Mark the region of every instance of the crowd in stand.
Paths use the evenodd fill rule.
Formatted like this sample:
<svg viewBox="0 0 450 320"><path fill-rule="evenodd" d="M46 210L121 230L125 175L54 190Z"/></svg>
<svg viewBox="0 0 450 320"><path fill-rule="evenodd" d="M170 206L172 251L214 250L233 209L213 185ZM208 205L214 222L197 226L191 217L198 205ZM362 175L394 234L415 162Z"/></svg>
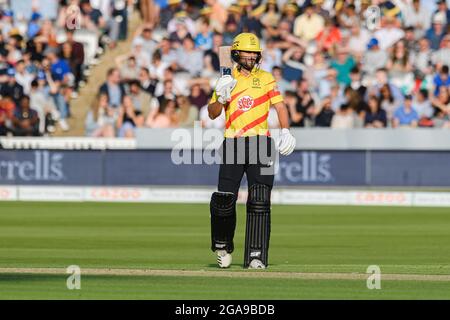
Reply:
<svg viewBox="0 0 450 320"><path fill-rule="evenodd" d="M371 128L423 127L450 128L449 66L450 62L450 11L445 1L399 0L395 1L345 0L319 0L293 1L271 0L253 1L249 0L161 1L148 0L139 2L144 23L135 36L129 54L117 59L117 67L109 70L106 81L101 87L93 107L86 120L87 136L133 137L137 128L192 127L197 120L206 128L223 128L225 114L213 121L208 118L207 103L219 75L218 48L222 45L231 45L232 40L239 32L252 32L261 38L264 50L261 68L272 72L285 99L292 127ZM278 127L277 118L272 114L268 116L270 128Z"/></svg>
<svg viewBox="0 0 450 320"><path fill-rule="evenodd" d="M79 88L86 84L86 78L89 74L89 68L98 63L98 56L109 48L115 48L117 41L127 39L128 13L134 4L134 1L97 0L0 0L0 135L33 136L47 135L55 131L58 125L64 132L70 130L67 118L71 116L70 104L71 100L77 98Z"/></svg>

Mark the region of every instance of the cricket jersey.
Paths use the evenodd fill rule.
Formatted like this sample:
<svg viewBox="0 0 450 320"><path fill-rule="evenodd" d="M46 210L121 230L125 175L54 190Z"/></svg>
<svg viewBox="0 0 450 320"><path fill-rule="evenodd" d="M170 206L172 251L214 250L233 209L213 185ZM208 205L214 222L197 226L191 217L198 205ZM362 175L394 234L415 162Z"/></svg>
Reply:
<svg viewBox="0 0 450 320"><path fill-rule="evenodd" d="M226 123L225 124L225 137L229 138L250 136L263 135L270 136L267 120L270 106L284 100L277 88L275 79L271 73L255 68L252 71L248 76L243 75L235 67L232 72L232 76L237 80L237 84L231 93L231 100L225 106ZM217 96L214 92L209 104L216 102Z"/></svg>

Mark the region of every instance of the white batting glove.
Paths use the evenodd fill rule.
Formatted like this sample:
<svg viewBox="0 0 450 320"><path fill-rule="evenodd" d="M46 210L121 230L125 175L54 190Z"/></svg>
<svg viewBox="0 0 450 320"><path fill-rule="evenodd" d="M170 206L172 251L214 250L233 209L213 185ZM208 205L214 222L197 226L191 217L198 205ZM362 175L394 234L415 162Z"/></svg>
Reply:
<svg viewBox="0 0 450 320"><path fill-rule="evenodd" d="M280 154L286 156L290 154L294 151L296 144L296 140L294 136L290 133L289 129L285 128L281 129L281 134L278 141L278 147Z"/></svg>
<svg viewBox="0 0 450 320"><path fill-rule="evenodd" d="M215 91L217 95L218 99L217 99L219 103L224 104L231 99L231 92L234 88L235 87L237 82L234 78L229 75L225 75L221 77L220 77L217 82L216 84Z"/></svg>

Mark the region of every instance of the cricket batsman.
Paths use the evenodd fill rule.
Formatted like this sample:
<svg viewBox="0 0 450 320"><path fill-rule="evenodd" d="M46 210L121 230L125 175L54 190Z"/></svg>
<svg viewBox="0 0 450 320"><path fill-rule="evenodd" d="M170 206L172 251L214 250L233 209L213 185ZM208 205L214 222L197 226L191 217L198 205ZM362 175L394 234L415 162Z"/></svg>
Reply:
<svg viewBox="0 0 450 320"><path fill-rule="evenodd" d="M279 153L286 156L293 152L296 141L289 131L289 123L287 110L272 74L259 68L262 56L262 51L258 37L251 33L241 33L234 38L231 48L231 58L236 64L230 75L225 75L219 78L208 107L209 118L216 119L225 108L226 120L224 139L221 149L222 160L219 173L218 191L213 193L210 204L212 251L216 253L219 267L226 268L231 265L234 246L233 241L236 223L236 202L242 177L246 173L248 184L248 189L244 268L255 269L265 269L268 265L268 254L271 224L271 212L270 197L274 179L274 168L275 142L270 136L267 120L270 106L275 107L281 128L280 138L276 141Z"/></svg>

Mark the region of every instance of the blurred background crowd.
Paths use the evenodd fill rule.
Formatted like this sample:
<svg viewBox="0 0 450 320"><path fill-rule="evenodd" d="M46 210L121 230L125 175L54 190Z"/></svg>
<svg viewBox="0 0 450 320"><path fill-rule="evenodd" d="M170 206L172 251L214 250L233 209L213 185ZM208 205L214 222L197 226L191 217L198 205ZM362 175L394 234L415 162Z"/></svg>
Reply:
<svg viewBox="0 0 450 320"><path fill-rule="evenodd" d="M445 0L195 0L82 0L62 1L44 0L0 1L2 9L0 43L0 134L29 135L50 134L58 124L62 130L70 130L65 119L71 115L70 102L88 80L90 67L98 63L98 57L106 50L113 50L119 41L132 38L128 52L115 57L115 65L106 72L103 83L88 83L99 88L84 119L86 135L96 137L133 137L138 127L161 128L192 127L197 120L205 128L223 128L225 114L213 121L208 118L207 104L219 74L218 46L231 45L233 37L242 32L251 32L260 37L263 49L262 69L272 72L283 95L289 112L291 127L378 128L419 127L450 128L450 80L449 76L450 54L450 9ZM127 22L132 11L138 11L142 21L135 32L127 33ZM270 128L278 128L276 112L269 114ZM25 1L33 4L24 7Z"/></svg>

